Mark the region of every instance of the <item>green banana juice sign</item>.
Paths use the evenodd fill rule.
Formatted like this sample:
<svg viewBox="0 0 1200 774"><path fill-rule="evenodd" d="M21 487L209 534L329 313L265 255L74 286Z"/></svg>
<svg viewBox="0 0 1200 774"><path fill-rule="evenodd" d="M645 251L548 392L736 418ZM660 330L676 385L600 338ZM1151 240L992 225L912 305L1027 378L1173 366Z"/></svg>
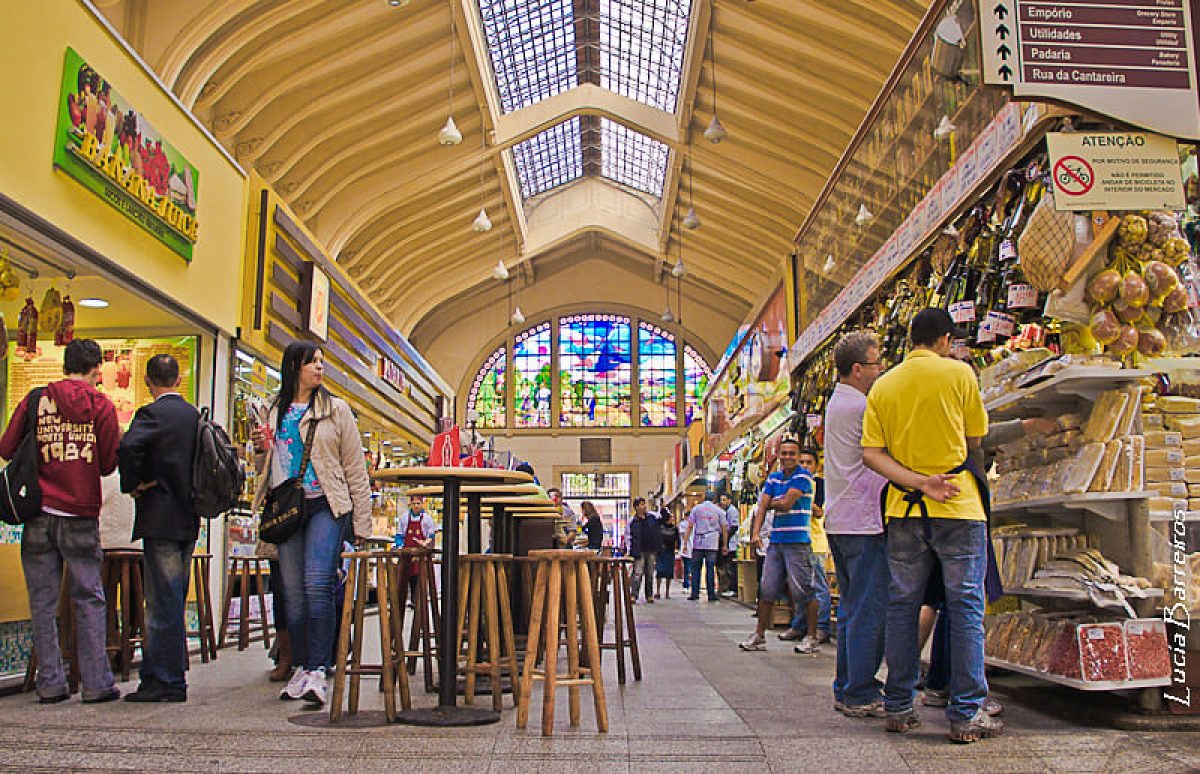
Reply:
<svg viewBox="0 0 1200 774"><path fill-rule="evenodd" d="M197 207L198 171L154 129L144 116L74 50L68 47L66 53L53 160L55 165L190 262L198 232Z"/></svg>

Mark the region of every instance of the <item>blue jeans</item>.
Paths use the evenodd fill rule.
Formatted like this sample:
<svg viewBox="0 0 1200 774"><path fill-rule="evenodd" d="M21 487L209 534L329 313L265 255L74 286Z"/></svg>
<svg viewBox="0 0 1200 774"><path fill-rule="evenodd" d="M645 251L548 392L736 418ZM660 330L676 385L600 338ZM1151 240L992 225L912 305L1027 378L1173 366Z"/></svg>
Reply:
<svg viewBox="0 0 1200 774"><path fill-rule="evenodd" d="M705 581L707 585L708 600L715 602L718 598L715 583L715 564L717 553L717 549L693 549L693 557L690 572L691 582L689 599L698 599L700 590L700 580L701 566L703 565L705 572Z"/></svg>
<svg viewBox="0 0 1200 774"><path fill-rule="evenodd" d="M146 684L156 682L175 688L186 688L187 650L185 611L194 541L159 540L147 538L144 542L143 566L146 613L146 640L140 672L141 683Z"/></svg>
<svg viewBox="0 0 1200 774"><path fill-rule="evenodd" d="M36 693L43 698L55 698L69 691L58 636L57 610L64 564L69 574L70 594L74 606L77 655L83 698L101 697L115 685L106 649L106 603L101 577L102 557L97 519L54 515L42 512L23 525L20 554L29 599L35 652L37 657Z"/></svg>
<svg viewBox="0 0 1200 774"><path fill-rule="evenodd" d="M941 564L947 611L949 615L949 646L951 657L951 677L946 715L950 721L968 721L981 709L988 693L984 667L983 621L985 601L984 582L986 567L986 524L982 521L951 519L929 519L930 537L926 538L921 518L892 519L887 532L888 560L891 577L885 648L889 671L885 692L885 705L889 714L911 710L919 674L918 625L919 609L924 599L927 582L935 559Z"/></svg>
<svg viewBox="0 0 1200 774"><path fill-rule="evenodd" d="M305 669L325 668L328 672L332 668L335 615L334 593L337 583L337 574L344 533L349 523L349 518L335 519L325 498L308 500L309 518L305 527L279 546L279 559L284 582L286 611L294 664Z"/></svg>
<svg viewBox="0 0 1200 774"><path fill-rule="evenodd" d="M930 664L925 681L925 689L942 691L946 689L950 681L950 673L951 669L949 643L949 618L943 605L938 607L938 616L933 630L931 643Z"/></svg>
<svg viewBox="0 0 1200 774"><path fill-rule="evenodd" d="M818 605L817 631L829 634L831 630L831 594L825 567L825 554L812 553L813 586ZM807 605L797 605L795 613L789 625L793 631L805 631L807 626Z"/></svg>
<svg viewBox="0 0 1200 774"><path fill-rule="evenodd" d="M863 706L881 699L882 684L876 677L884 655L884 639L890 577L888 568L886 536L881 533L877 535L829 535L830 548L834 559L839 590L837 657L836 676L832 686L835 700L851 706Z"/></svg>

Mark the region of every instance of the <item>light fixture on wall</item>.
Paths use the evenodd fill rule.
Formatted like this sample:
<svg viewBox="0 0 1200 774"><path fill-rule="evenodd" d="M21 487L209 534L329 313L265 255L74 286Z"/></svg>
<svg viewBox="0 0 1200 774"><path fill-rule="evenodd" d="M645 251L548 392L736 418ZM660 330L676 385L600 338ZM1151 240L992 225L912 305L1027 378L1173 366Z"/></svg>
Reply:
<svg viewBox="0 0 1200 774"><path fill-rule="evenodd" d="M720 142L727 136L727 132L719 120L717 106L717 87L716 78L717 64L715 56L715 45L713 39L713 30L715 26L716 2L713 0L710 20L708 41L712 66L713 115L709 125L704 132L704 138L715 144Z"/></svg>
<svg viewBox="0 0 1200 774"><path fill-rule="evenodd" d="M682 226L690 230L694 230L700 227L701 222L694 207L694 183L693 174L694 162L689 148L688 158L687 156L688 170L689 208L682 221Z"/></svg>
<svg viewBox="0 0 1200 774"><path fill-rule="evenodd" d="M455 19L452 1L450 7L451 24L450 29L450 71L448 117L445 124L436 136L440 145L457 145L462 142L463 137L453 118L454 94L455 46L456 38Z"/></svg>

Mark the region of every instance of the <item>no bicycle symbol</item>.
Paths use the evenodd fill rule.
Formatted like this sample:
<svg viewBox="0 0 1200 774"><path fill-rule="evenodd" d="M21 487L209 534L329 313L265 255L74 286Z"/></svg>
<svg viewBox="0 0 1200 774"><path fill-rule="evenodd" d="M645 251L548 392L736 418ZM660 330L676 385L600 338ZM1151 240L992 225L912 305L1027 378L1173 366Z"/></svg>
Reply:
<svg viewBox="0 0 1200 774"><path fill-rule="evenodd" d="M1058 191L1070 196L1080 196L1086 194L1092 189L1095 179L1094 171L1087 161L1077 156L1065 156L1056 163L1053 170L1053 176Z"/></svg>

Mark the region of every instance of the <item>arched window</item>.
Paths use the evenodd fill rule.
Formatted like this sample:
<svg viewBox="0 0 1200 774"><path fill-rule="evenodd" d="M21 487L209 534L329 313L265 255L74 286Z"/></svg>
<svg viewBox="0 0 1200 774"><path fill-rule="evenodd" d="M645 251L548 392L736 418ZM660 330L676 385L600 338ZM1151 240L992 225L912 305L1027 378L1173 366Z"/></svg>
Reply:
<svg viewBox="0 0 1200 774"><path fill-rule="evenodd" d="M686 406L685 424L689 424L696 417L699 410L700 400L707 388L712 377L711 369L703 357L690 346L684 345L685 400Z"/></svg>
<svg viewBox="0 0 1200 774"><path fill-rule="evenodd" d="M514 401L515 425L521 428L550 428L551 402L551 328L548 322L523 331L515 337L513 359L515 380Z"/></svg>
<svg viewBox="0 0 1200 774"><path fill-rule="evenodd" d="M507 346L501 346L490 355L474 379L468 398L468 404L478 415L477 428L501 428L507 424L506 397Z"/></svg>
<svg viewBox="0 0 1200 774"><path fill-rule="evenodd" d="M618 314L582 313L557 317L521 330L507 343L492 351L483 361L467 391L466 410L477 414L477 427L525 429L629 427L672 428L687 424L698 415L699 400L711 380L711 368L699 352L656 323Z"/></svg>
<svg viewBox="0 0 1200 774"><path fill-rule="evenodd" d="M639 324L638 355L640 405L640 425L644 427L675 427L677 423L677 372L676 345L674 335L642 320Z"/></svg>
<svg viewBox="0 0 1200 774"><path fill-rule="evenodd" d="M616 315L584 314L561 318L559 325L561 427L631 427L632 354L630 318Z"/></svg>

